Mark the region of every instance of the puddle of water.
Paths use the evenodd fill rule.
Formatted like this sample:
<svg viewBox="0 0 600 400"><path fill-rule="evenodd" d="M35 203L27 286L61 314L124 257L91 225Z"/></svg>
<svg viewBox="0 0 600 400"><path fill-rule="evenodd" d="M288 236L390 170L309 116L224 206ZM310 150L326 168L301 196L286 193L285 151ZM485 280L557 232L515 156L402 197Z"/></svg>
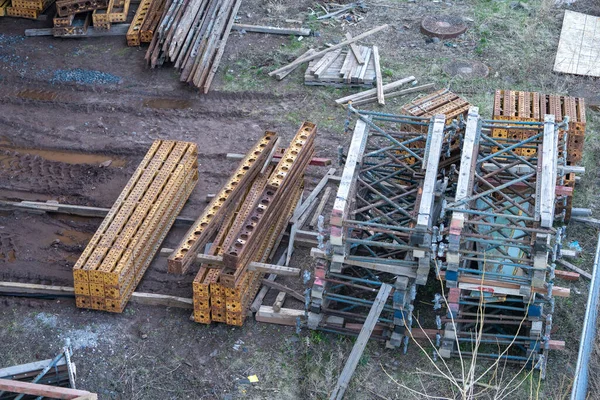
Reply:
<svg viewBox="0 0 600 400"><path fill-rule="evenodd" d="M160 99L147 99L142 102L145 107L159 109L187 109L192 107L192 102L187 100L168 99L164 98Z"/></svg>
<svg viewBox="0 0 600 400"><path fill-rule="evenodd" d="M40 90L25 89L17 93L17 97L25 99L44 101L51 101L55 100L58 96L56 92Z"/></svg>
<svg viewBox="0 0 600 400"><path fill-rule="evenodd" d="M56 150L51 150L27 148L15 147L3 145L0 145L0 150L12 151L24 154L31 154L39 156L49 161L58 162L69 164L88 164L97 165L111 161L109 167L122 167L126 165L127 159L106 155L85 153ZM5 163L10 161L5 157L0 160Z"/></svg>
<svg viewBox="0 0 600 400"><path fill-rule="evenodd" d="M67 246L73 246L80 245L84 246L88 243L91 238L93 234L91 233L80 232L74 230L66 229L61 231L62 233L56 235L55 239L51 240L59 239L61 243Z"/></svg>

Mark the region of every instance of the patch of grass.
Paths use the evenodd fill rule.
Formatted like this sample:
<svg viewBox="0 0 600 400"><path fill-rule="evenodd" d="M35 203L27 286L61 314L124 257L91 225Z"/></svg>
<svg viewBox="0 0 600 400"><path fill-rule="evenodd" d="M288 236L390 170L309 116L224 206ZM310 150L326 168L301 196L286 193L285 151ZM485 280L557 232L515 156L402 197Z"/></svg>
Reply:
<svg viewBox="0 0 600 400"><path fill-rule="evenodd" d="M224 75L223 79L225 83L224 88L227 91L236 91L240 92L247 91L261 91L265 86L265 82L271 79L265 72L263 67L254 65L250 60L245 59L241 59L232 64L226 65L222 70Z"/></svg>

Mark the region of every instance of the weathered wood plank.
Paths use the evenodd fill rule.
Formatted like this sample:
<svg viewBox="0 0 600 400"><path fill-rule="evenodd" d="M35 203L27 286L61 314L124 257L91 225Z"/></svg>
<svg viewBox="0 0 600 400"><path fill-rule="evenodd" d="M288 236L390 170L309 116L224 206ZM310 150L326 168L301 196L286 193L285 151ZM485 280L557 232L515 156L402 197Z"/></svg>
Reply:
<svg viewBox="0 0 600 400"><path fill-rule="evenodd" d="M21 393L34 396L39 396L52 398L72 400L81 397L97 400L97 395L86 391L54 386L4 379L0 379L0 391L15 393Z"/></svg>
<svg viewBox="0 0 600 400"><path fill-rule="evenodd" d="M315 211L310 223L309 222L309 226L312 230L315 226L317 226L318 221L318 217L322 214L324 209L328 202L332 189L331 187L327 187Z"/></svg>
<svg viewBox="0 0 600 400"><path fill-rule="evenodd" d="M372 332L375 327L379 317L392 290L392 286L383 282L380 288L376 298L362 327L348 359L333 391L329 399L332 400L342 400L342 399L367 344Z"/></svg>
<svg viewBox="0 0 600 400"><path fill-rule="evenodd" d="M367 98L377 94L377 88L367 90L335 100L336 104L344 104L348 102ZM384 92L390 90L395 89L407 83L411 82L415 80L415 76L410 76L382 86Z"/></svg>
<svg viewBox="0 0 600 400"><path fill-rule="evenodd" d="M269 279L263 279L262 281L263 285L265 285L278 290L286 293L293 297L299 301L304 302L305 300L304 296L299 293L296 291L286 286Z"/></svg>
<svg viewBox="0 0 600 400"><path fill-rule="evenodd" d="M232 30L241 31L261 33L271 34L286 35L306 36L310 36L311 30L307 28L283 28L267 26L263 26L242 24L232 24Z"/></svg>
<svg viewBox="0 0 600 400"><path fill-rule="evenodd" d="M271 323L281 325L292 326L296 326L297 318L304 318L305 314L305 310L298 310L285 308L281 308L279 312L274 311L273 307L262 305L258 311L255 316L256 321L260 322Z"/></svg>
<svg viewBox="0 0 600 400"><path fill-rule="evenodd" d="M359 65L360 64L364 64L365 62L359 49L355 42L351 42L350 45L351 51L354 55L355 58ZM347 40L353 40L353 39L352 35L348 32L346 32L345 36Z"/></svg>
<svg viewBox="0 0 600 400"><path fill-rule="evenodd" d="M282 308L286 298L286 292L279 292L277 296L275 301L273 305L273 310L276 312L280 312Z"/></svg>

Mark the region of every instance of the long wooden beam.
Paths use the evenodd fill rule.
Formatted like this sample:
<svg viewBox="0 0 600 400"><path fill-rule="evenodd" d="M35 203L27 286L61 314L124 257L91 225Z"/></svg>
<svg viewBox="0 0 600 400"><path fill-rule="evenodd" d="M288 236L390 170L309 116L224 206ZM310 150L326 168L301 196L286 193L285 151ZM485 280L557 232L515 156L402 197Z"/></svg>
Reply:
<svg viewBox="0 0 600 400"><path fill-rule="evenodd" d="M349 384L353 374L358 364L374 328L389 296L392 290L392 286L383 282L380 288L376 298L370 310L366 320L354 345L347 361L335 387L329 399L332 400L342 400L345 392Z"/></svg>
<svg viewBox="0 0 600 400"><path fill-rule="evenodd" d="M106 217L110 209L106 208L63 204L50 201L46 202L24 201L19 202L7 201L0 201L0 209L9 210L17 210L36 214L47 213L58 213L88 217L95 217L102 218ZM184 225L190 225L196 220L192 218L177 216L175 222Z"/></svg>
<svg viewBox="0 0 600 400"><path fill-rule="evenodd" d="M521 285L511 283L494 280L487 279L483 279L461 275L458 279L458 282L473 285L477 285L482 288L489 289L493 289L494 287L507 289L512 290L519 290ZM570 289L568 288L553 286L552 295L558 297L570 297ZM537 293L543 294L547 294L547 289L541 288L531 287L531 291Z"/></svg>
<svg viewBox="0 0 600 400"><path fill-rule="evenodd" d="M70 297L74 297L74 288L67 286L57 286L11 282L0 282L0 294L16 295L21 294L52 295L56 295ZM130 301L140 304L149 305L157 305L189 309L193 308L193 303L191 298L185 298L161 294L134 292L131 297Z"/></svg>
<svg viewBox="0 0 600 400"><path fill-rule="evenodd" d="M261 33L271 34L288 35L306 36L310 36L311 30L307 28L283 28L267 26L263 26L242 24L232 24L232 30L241 31Z"/></svg>
<svg viewBox="0 0 600 400"><path fill-rule="evenodd" d="M0 390L11 393L15 393L59 399L73 400L82 397L92 400L97 400L97 395L96 394L86 391L68 388L46 385L20 381L4 379L0 379Z"/></svg>

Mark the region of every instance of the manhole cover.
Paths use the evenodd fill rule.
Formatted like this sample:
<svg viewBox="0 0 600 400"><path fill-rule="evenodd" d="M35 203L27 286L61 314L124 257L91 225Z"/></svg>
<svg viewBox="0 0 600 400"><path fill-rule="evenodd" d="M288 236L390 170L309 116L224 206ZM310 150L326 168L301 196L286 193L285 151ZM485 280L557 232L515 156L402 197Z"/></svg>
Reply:
<svg viewBox="0 0 600 400"><path fill-rule="evenodd" d="M421 27L421 32L428 36L444 39L456 38L467 30L467 26L460 17L450 16L427 16L422 20Z"/></svg>
<svg viewBox="0 0 600 400"><path fill-rule="evenodd" d="M451 76L457 76L465 78L472 78L487 77L489 73L489 68L484 64L478 61L467 61L456 60L447 64L443 67L443 71L447 74Z"/></svg>

